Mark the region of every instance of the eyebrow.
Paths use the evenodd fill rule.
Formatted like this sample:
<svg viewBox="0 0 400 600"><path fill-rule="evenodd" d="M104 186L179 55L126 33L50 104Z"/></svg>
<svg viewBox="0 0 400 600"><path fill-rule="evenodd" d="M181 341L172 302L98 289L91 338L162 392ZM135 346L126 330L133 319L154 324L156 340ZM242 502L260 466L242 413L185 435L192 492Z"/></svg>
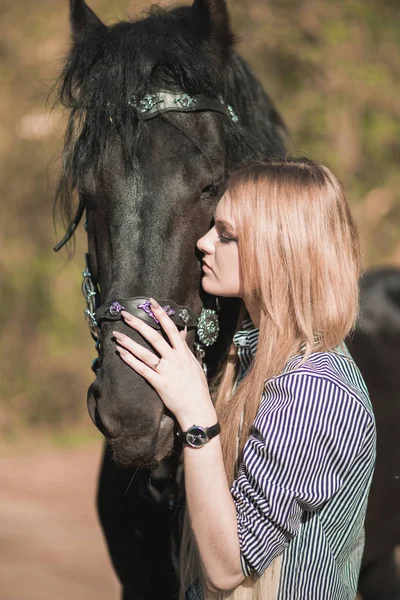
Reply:
<svg viewBox="0 0 400 600"><path fill-rule="evenodd" d="M226 221L221 219L217 219L215 211L214 210L213 217L215 224L219 226L224 230L231 233L231 234L235 235L235 231L232 225Z"/></svg>
<svg viewBox="0 0 400 600"><path fill-rule="evenodd" d="M222 219L217 219L216 216L216 211L214 211L212 216L213 216L214 221L222 226L232 229L233 229L232 225L226 221Z"/></svg>
<svg viewBox="0 0 400 600"><path fill-rule="evenodd" d="M233 228L231 224L226 221L220 219L216 219L214 216L214 222L225 229L233 231Z"/></svg>

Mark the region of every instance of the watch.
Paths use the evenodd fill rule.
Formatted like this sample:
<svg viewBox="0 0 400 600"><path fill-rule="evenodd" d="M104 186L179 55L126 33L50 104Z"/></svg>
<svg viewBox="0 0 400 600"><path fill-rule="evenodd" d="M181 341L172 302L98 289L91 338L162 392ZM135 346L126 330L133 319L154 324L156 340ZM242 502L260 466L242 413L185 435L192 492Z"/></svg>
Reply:
<svg viewBox="0 0 400 600"><path fill-rule="evenodd" d="M178 434L183 440L184 445L189 446L195 448L199 448L203 447L206 443L219 434L221 430L220 424L217 422L216 424L208 428L195 425L191 427L185 432L178 432Z"/></svg>

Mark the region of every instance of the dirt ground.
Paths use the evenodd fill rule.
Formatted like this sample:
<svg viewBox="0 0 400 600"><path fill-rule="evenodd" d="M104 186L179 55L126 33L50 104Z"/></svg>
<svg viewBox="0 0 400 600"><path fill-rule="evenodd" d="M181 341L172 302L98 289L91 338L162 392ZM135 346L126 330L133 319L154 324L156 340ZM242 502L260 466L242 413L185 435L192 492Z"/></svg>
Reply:
<svg viewBox="0 0 400 600"><path fill-rule="evenodd" d="M0 600L92 600L119 600L119 585L114 574L96 516L94 501L97 477L102 448L100 444L84 449L49 449L45 451L25 453L0 457Z"/></svg>
<svg viewBox="0 0 400 600"><path fill-rule="evenodd" d="M44 453L0 457L0 600L119 600L119 586L112 570L100 529L96 519L94 503L96 480L102 445L76 450L62 450L52 449Z"/></svg>

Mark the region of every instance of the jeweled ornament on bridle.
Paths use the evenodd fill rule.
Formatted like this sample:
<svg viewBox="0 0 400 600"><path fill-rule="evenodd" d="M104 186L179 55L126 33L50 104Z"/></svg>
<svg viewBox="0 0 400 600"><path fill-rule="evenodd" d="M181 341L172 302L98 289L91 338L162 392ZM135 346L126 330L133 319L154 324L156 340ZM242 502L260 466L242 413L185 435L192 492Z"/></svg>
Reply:
<svg viewBox="0 0 400 600"><path fill-rule="evenodd" d="M151 308L150 299L141 297L113 299L96 309L96 287L92 280L88 262L88 257L86 254L86 266L83 275L82 291L86 301L85 317L98 349L101 338L101 322L122 320L121 313L125 310L144 321L154 328L160 329L160 325ZM204 356L205 356L204 347L208 347L215 343L218 337L219 329L217 310L203 308L200 316L196 315L191 309L185 306L181 306L170 300L158 300L159 303L178 328L187 327L188 330L196 330L198 339L195 343L196 354L205 371Z"/></svg>
<svg viewBox="0 0 400 600"><path fill-rule="evenodd" d="M89 267L89 256L85 254L86 264L83 274L82 291L86 301L86 307L84 314L91 334L96 343L96 349L100 353L101 343L101 322L107 320L121 320L121 311L125 310L140 318L155 328L160 328L159 323L152 312L149 299L140 297L132 298L115 298L96 309L96 299L99 295ZM167 112L187 112L210 111L219 113L229 117L234 124L238 123L239 119L231 105L226 105L222 98L217 99L199 95L191 96L186 93L176 93L162 90L152 94L147 94L142 98L133 97L127 102L137 113L140 119L148 120ZM191 309L185 306L180 306L170 300L157 300L178 327L190 330L196 329L197 339L194 345L197 357L207 374L207 368L205 362L205 348L214 344L218 338L219 326L217 310L203 308L200 316L196 315ZM71 238L79 224L85 210L85 205L80 198L77 213L69 226L63 239L53 248L57 253ZM93 363L92 368L96 372L97 364L97 358Z"/></svg>

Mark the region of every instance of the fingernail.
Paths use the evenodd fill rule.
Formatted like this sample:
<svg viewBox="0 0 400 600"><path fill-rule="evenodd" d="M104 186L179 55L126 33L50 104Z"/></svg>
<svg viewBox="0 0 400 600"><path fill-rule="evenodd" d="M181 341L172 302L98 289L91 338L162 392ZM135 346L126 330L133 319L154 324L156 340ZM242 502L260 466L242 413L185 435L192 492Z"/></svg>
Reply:
<svg viewBox="0 0 400 600"><path fill-rule="evenodd" d="M151 305L155 307L156 308L160 308L160 306L157 301L153 298L150 298L150 301Z"/></svg>
<svg viewBox="0 0 400 600"><path fill-rule="evenodd" d="M117 346L116 351L122 356L126 356L127 354L127 353L124 349L119 346Z"/></svg>
<svg viewBox="0 0 400 600"><path fill-rule="evenodd" d="M115 338L117 339L121 339L123 338L123 334L119 333L120 332L113 331L112 333Z"/></svg>
<svg viewBox="0 0 400 600"><path fill-rule="evenodd" d="M136 318L132 314L124 310L119 314L121 314L123 318L132 318L130 319Z"/></svg>

